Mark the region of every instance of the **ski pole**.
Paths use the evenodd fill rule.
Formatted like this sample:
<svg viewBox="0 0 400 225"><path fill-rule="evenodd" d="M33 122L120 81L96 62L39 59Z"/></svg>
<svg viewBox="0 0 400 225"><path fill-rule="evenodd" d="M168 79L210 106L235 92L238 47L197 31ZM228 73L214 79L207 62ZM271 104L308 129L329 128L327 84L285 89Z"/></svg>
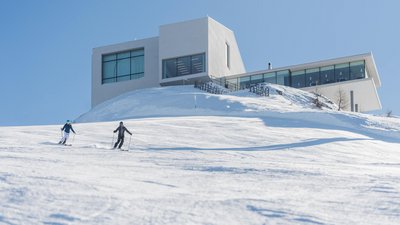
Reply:
<svg viewBox="0 0 400 225"><path fill-rule="evenodd" d="M130 135L130 138L128 146L128 152L130 149L130 147L132 135Z"/></svg>
<svg viewBox="0 0 400 225"><path fill-rule="evenodd" d="M113 133L112 141L111 143L111 147L112 149L113 145L115 133Z"/></svg>
<svg viewBox="0 0 400 225"><path fill-rule="evenodd" d="M75 133L74 133L72 141L72 143L74 143Z"/></svg>

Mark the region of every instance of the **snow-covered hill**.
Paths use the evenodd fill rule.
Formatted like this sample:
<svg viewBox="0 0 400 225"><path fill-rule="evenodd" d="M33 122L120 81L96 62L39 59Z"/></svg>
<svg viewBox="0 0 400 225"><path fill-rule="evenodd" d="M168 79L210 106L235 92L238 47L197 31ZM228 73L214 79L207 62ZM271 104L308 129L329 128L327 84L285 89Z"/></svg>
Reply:
<svg viewBox="0 0 400 225"><path fill-rule="evenodd" d="M0 127L0 224L279 224L400 224L400 120L353 113L343 113L332 110L321 110L314 107L305 93L288 88L283 91L283 95L273 94L269 97L258 97L245 91L230 95L212 95L187 86L150 89L129 93L98 106L78 119L79 123L73 125L78 134L71 137L72 147L57 145L61 126ZM124 119L125 124L133 133L129 152L110 150L113 133L120 119ZM125 147L129 144L127 136Z"/></svg>
<svg viewBox="0 0 400 225"><path fill-rule="evenodd" d="M320 102L335 110L330 110L326 108L318 109L313 102L315 98L314 94L297 89L268 83L270 90L270 97L261 97L246 90L236 92L226 95L216 95L201 91L191 86L178 86L146 89L130 92L105 102L97 106L77 119L76 122L89 122L112 121L137 118L185 116L219 116L242 117L259 117L268 119L268 125L343 129L358 132L382 139L400 139L400 120L396 118L387 118L358 113L340 112L336 110L337 106L326 99L319 97Z"/></svg>

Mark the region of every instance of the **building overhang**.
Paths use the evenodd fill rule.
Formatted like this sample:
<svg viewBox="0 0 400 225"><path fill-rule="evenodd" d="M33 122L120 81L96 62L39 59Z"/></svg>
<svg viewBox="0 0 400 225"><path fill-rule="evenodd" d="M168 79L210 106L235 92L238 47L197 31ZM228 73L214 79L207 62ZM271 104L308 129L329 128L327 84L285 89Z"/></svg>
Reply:
<svg viewBox="0 0 400 225"><path fill-rule="evenodd" d="M320 67L349 62L364 60L365 62L367 72L368 76L373 79L376 87L380 87L381 85L379 74L377 70L373 55L370 51L369 53L360 54L356 55L342 57L308 63L289 66L282 67L271 69L262 70L258 71L235 75L231 76L227 76L226 78L234 78L238 77L249 76L259 74L279 71L284 70L288 70L295 71L304 69L308 69L316 67Z"/></svg>

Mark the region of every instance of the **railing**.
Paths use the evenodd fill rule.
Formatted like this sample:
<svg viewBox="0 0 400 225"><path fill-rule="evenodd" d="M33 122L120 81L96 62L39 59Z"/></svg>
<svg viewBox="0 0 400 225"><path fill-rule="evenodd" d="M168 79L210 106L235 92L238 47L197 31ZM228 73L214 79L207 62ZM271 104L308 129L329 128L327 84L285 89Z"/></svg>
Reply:
<svg viewBox="0 0 400 225"><path fill-rule="evenodd" d="M270 88L264 83L251 84L248 86L240 86L236 84L227 81L224 77L220 78L217 78L213 76L210 76L210 81L207 82L203 81L195 81L194 87L207 92L214 94L226 94L230 92L241 90L243 90L249 88L249 91L256 94L260 96L269 96L270 94Z"/></svg>
<svg viewBox="0 0 400 225"><path fill-rule="evenodd" d="M226 94L230 91L221 86L211 81L207 82L195 81L194 87L207 92L209 93L216 94Z"/></svg>
<svg viewBox="0 0 400 225"><path fill-rule="evenodd" d="M210 74L210 78L212 82L217 84L225 88L230 90L231 91L236 91L240 90L240 88L237 84L233 83L227 81L225 77L219 78L215 77L211 75Z"/></svg>
<svg viewBox="0 0 400 225"><path fill-rule="evenodd" d="M269 96L270 92L270 91L269 87L262 83L260 84L254 84L250 85L249 91L256 94L260 96Z"/></svg>

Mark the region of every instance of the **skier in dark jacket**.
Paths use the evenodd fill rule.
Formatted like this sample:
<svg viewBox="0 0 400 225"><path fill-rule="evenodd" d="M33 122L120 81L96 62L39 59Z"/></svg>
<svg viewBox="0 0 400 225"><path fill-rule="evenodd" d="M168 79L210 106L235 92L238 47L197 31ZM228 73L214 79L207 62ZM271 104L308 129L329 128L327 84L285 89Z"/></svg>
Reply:
<svg viewBox="0 0 400 225"><path fill-rule="evenodd" d="M69 136L70 131L71 131L75 134L76 134L73 128L72 127L71 123L68 119L66 123L61 129L61 131L64 131L63 137L62 138L59 143L59 144L63 144L65 145L67 140Z"/></svg>
<svg viewBox="0 0 400 225"><path fill-rule="evenodd" d="M115 149L119 143L118 149L120 149L122 146L124 142L124 133L125 131L129 133L131 136L132 134L123 124L123 122L120 122L119 127L115 130L112 132L116 133L118 130L118 139L114 146Z"/></svg>

